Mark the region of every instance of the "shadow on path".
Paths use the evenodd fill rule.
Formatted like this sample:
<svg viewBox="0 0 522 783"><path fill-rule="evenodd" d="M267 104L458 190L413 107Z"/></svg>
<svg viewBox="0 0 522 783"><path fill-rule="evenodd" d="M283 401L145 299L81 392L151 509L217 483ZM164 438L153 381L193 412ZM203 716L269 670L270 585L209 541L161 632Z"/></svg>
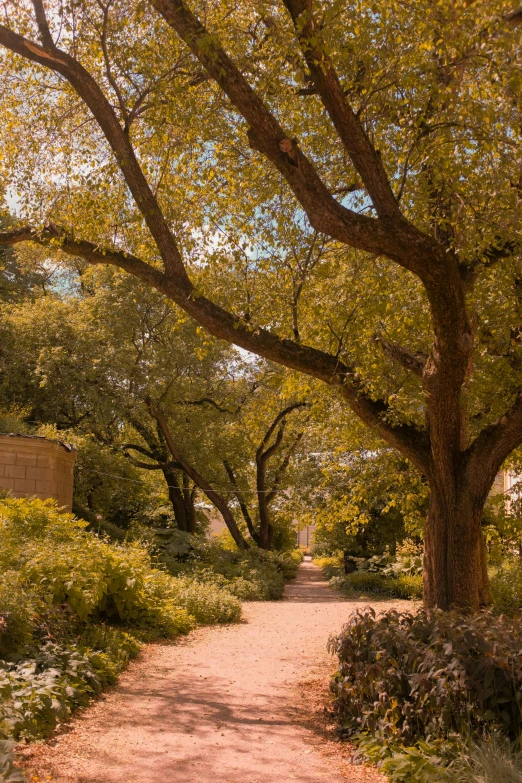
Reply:
<svg viewBox="0 0 522 783"><path fill-rule="evenodd" d="M244 604L245 623L197 630L181 643L149 646L121 678L118 687L77 718L71 731L40 751L38 770L43 779L51 772L53 783L289 783L339 783L363 779L343 776L335 762L325 763L318 737L299 716L300 682L318 663L327 661L326 644L330 635L339 631L357 605L331 590L318 568L308 561L300 566L297 578L286 587L283 601Z"/></svg>

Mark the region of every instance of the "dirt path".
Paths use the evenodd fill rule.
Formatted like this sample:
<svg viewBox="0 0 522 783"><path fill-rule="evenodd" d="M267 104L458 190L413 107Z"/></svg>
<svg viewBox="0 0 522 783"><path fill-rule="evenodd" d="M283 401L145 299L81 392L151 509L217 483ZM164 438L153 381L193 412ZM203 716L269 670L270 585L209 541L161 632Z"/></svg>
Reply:
<svg viewBox="0 0 522 783"><path fill-rule="evenodd" d="M31 749L28 761L34 779L59 783L288 783L338 783L382 780L374 771L352 766L348 773L335 753L325 757L323 751L324 739L309 726L313 702L298 684L334 668L324 649L329 636L340 629L357 602L344 600L329 588L317 566L304 562L297 578L286 588L284 601L246 604L244 608L245 622L236 625L200 629L178 643L149 646L121 677L118 685L74 721L72 729L50 744Z"/></svg>

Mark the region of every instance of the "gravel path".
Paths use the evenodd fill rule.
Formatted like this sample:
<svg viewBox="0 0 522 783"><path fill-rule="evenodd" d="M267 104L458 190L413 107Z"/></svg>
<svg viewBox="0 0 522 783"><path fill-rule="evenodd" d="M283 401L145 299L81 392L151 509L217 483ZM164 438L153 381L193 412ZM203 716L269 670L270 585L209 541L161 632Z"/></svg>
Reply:
<svg viewBox="0 0 522 783"><path fill-rule="evenodd" d="M335 743L326 741L320 713L324 689L319 695L310 684L325 682L335 664L324 650L329 636L339 630L352 610L363 602L345 600L329 588L318 568L307 561L300 567L298 577L286 587L284 601L246 604L244 610L245 622L231 626L203 628L172 644L150 645L120 678L119 684L74 720L71 729L48 744L34 746L27 753L27 766L36 780L60 783L289 783L339 783L383 780L374 770L347 765L342 752L330 752Z"/></svg>

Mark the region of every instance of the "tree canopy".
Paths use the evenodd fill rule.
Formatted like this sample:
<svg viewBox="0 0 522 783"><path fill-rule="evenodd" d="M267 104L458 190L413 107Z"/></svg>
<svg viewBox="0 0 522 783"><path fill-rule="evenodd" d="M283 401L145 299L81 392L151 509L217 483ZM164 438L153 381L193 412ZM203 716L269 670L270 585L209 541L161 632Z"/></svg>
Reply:
<svg viewBox="0 0 522 783"><path fill-rule="evenodd" d="M431 496L426 532L425 595L428 605L487 603L488 593L480 533L483 505L499 467L522 439L522 402L520 376L520 127L521 111L520 14L498 0L376 4L368 0L329 3L311 0L185 3L180 0L82 0L72 3L8 2L0 36L5 77L1 90L0 164L7 197L16 201L21 223L0 235L4 244L33 241L97 264L117 265L165 294L214 335L336 388L358 418L415 464L430 484Z"/></svg>

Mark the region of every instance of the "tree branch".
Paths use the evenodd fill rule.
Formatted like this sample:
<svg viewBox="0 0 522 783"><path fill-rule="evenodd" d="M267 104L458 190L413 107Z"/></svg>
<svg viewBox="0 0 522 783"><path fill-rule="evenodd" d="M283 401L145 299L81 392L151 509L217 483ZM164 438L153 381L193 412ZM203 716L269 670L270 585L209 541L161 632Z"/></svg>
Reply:
<svg viewBox="0 0 522 783"><path fill-rule="evenodd" d="M429 238L409 225L404 219L392 230L382 222L356 213L337 202L323 182L313 164L299 148L296 140L291 139L248 82L217 40L181 0L150 0L152 4L192 51L212 78L220 86L249 125L248 137L251 147L261 152L274 164L284 177L304 209L312 226L317 230L353 247L372 253L383 254L414 271L419 268L419 245L425 244ZM398 213L396 202L390 189L390 196Z"/></svg>
<svg viewBox="0 0 522 783"><path fill-rule="evenodd" d="M111 264L121 268L153 286L172 300L214 335L281 365L297 370L339 389L355 413L366 424L378 432L386 442L404 452L425 474L428 469L429 445L426 433L410 425L392 425L384 420L389 406L382 400L375 400L366 394L364 384L358 375L337 357L317 349L278 336L260 327L254 328L202 295L189 297L179 290L173 278L130 254L112 249L104 249L93 243L74 239L66 232L53 226L49 226L39 232L29 226L0 233L0 245L9 245L25 241L33 241L46 246L55 246L69 255L81 257L93 264Z"/></svg>
<svg viewBox="0 0 522 783"><path fill-rule="evenodd" d="M223 463L229 479L234 491L235 496L237 500L248 530L250 535L257 545L259 545L259 535L255 528L247 506L245 502L243 494L240 489L234 472L229 462L226 459Z"/></svg>
<svg viewBox="0 0 522 783"><path fill-rule="evenodd" d="M181 469L181 465L179 463L171 461L163 462L158 461L153 464L144 462L138 460L128 453L128 450L133 450L143 454L151 459L155 459L152 454L142 447L132 444L125 444L119 448L124 454L125 457L135 466L143 469L152 470L162 470L170 468L175 469Z"/></svg>
<svg viewBox="0 0 522 783"><path fill-rule="evenodd" d="M115 156L121 171L139 209L142 214L162 256L166 274L176 278L178 287L184 290L186 295L190 295L193 289L186 272L178 247L159 206L140 167L128 135L121 126L112 107L94 78L78 61L53 45L52 51L27 39L0 24L0 44L6 48L30 61L59 73L68 81L96 119Z"/></svg>
<svg viewBox="0 0 522 783"><path fill-rule="evenodd" d="M288 416L288 414L294 410L302 408L309 407L309 403L303 401L290 404L278 413L268 428L257 450L256 454L262 455L263 450L268 443L275 429L280 422Z"/></svg>
<svg viewBox="0 0 522 783"><path fill-rule="evenodd" d="M32 2L39 31L41 40L44 47L51 50L55 48L54 42L50 31L42 0L32 0Z"/></svg>
<svg viewBox="0 0 522 783"><path fill-rule="evenodd" d="M152 417L156 420L171 453L174 458L189 477L205 494L212 503L220 512L238 548L243 549L249 549L248 544L243 537L225 498L216 490L209 483L194 467L183 458L176 446L166 420L163 414L154 404L149 398L146 402Z"/></svg>
<svg viewBox="0 0 522 783"><path fill-rule="evenodd" d="M411 371L421 379L428 356L419 352L411 352L394 342L386 340L382 335L378 334L375 339L379 344L385 354L398 363L407 370Z"/></svg>
<svg viewBox="0 0 522 783"><path fill-rule="evenodd" d="M470 479L471 485L476 487L476 491L486 496L498 471L511 452L522 442L522 391L520 391L510 409L494 423L484 428L465 452L466 472Z"/></svg>
<svg viewBox="0 0 522 783"><path fill-rule="evenodd" d="M290 460L298 445L304 435L304 430L299 432L293 442L288 448L284 458L275 473L271 489L267 494L267 504L270 504L278 492L282 478L288 467Z"/></svg>
<svg viewBox="0 0 522 783"><path fill-rule="evenodd" d="M398 203L394 195L380 156L371 143L362 126L360 121L349 104L336 72L322 42L322 32L313 11L313 0L284 0L285 5L290 13L303 54L312 77L312 81L355 168L362 180L379 216L384 218L393 217L402 217Z"/></svg>
<svg viewBox="0 0 522 783"><path fill-rule="evenodd" d="M171 402L175 405L192 406L198 406L208 404L215 408L219 412L233 415L239 411L233 411L229 409L222 406L210 397L205 397L197 400L181 400Z"/></svg>

